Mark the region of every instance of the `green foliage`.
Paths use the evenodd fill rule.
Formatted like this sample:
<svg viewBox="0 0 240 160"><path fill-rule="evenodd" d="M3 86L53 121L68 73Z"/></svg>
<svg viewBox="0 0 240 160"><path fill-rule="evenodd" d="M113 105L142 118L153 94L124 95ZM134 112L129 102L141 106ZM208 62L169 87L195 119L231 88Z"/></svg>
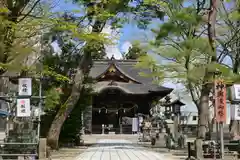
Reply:
<svg viewBox="0 0 240 160"><path fill-rule="evenodd" d="M198 16L194 8L189 7L183 8L173 7L168 15L169 16L169 20L161 25L159 30L152 30L156 35L156 39L150 46L154 52L160 55L165 60L170 61L166 64L157 65L153 66L160 68L156 71L167 73L165 74L159 74L168 77L172 76L176 78L176 74L179 74L179 77L184 78L188 77L187 72L185 66L187 62L187 67L191 70L197 69L199 66L204 73L203 64L208 62L206 60L213 54L206 38L199 38L193 36L193 32L200 28L197 28L202 22ZM164 5L168 7L166 10L173 6L177 6L182 5L180 1L169 3ZM145 56L139 60L141 60L140 67L142 63L142 66L149 67L149 64L143 64L144 61L148 61L149 57ZM160 77L161 79L165 77Z"/></svg>
<svg viewBox="0 0 240 160"><path fill-rule="evenodd" d="M55 71L53 71L55 70L49 67L48 66L48 69L46 65L46 69L43 70L43 76L46 77L51 77L57 81L57 82L62 83L70 82L70 81L69 77L63 76L65 75L60 74Z"/></svg>
<svg viewBox="0 0 240 160"><path fill-rule="evenodd" d="M80 54L77 49L76 51L72 50L75 49L75 45L71 43L67 43L62 47L62 51L60 55L54 55L50 53L48 54L43 58L44 72L43 71L44 76L48 77L48 79L44 84L44 90L46 90L45 94L48 96L50 93L49 98L49 105L46 104L47 109L51 109L53 108L53 104L56 104L55 107L59 104L64 103L60 98L60 93L55 89L60 88L60 89L67 88L64 90L70 90L71 86L70 84L74 70L78 67L80 60ZM50 103L51 99L53 103ZM66 95L69 93L65 93Z"/></svg>
<svg viewBox="0 0 240 160"><path fill-rule="evenodd" d="M1 67L5 70L15 71L19 71L26 66L25 62L28 56L32 53L36 52L37 47L33 45L37 44L37 35L41 34L41 29L47 25L51 25L52 21L48 19L44 16L45 8L38 12L39 18L35 18L35 15L34 15L39 3L36 3L35 7L31 6L32 0L31 2L27 1L22 3L15 3L11 0L9 2L5 7L7 8L1 8L1 12L3 12L0 17L1 24L0 25L0 34L2 35L0 39L0 52L2 53L0 57ZM28 7L33 7L31 11L25 14L26 10L30 8ZM14 6L7 6L12 4Z"/></svg>
<svg viewBox="0 0 240 160"><path fill-rule="evenodd" d="M45 105L44 105L46 110L54 110L56 107L57 106L60 104L61 100L60 97L61 99L60 93L61 95L61 92L55 88L52 88L48 90L45 93L46 97L45 101Z"/></svg>
<svg viewBox="0 0 240 160"><path fill-rule="evenodd" d="M93 59L104 59L104 58L106 55L105 48L103 43L98 41L91 41L89 42L85 45L83 49L85 53L86 52L91 53Z"/></svg>
<svg viewBox="0 0 240 160"><path fill-rule="evenodd" d="M225 57L228 57L231 64L231 69L232 67L233 73L237 75L236 76L240 74L240 52L239 41L240 35L238 34L239 28L240 30L239 23L239 17L240 13L239 11L240 5L240 1L238 0L237 1L233 1L229 2L232 4L232 9L230 10L229 11L228 6L222 5L220 12L220 16L221 20L225 23L220 24L219 27L222 30L219 34L220 39L219 37L217 40L219 44L219 50L221 57L220 55L219 62L223 62Z"/></svg>
<svg viewBox="0 0 240 160"><path fill-rule="evenodd" d="M41 9L38 8L38 4L33 8L32 12L25 16L22 16L26 11L32 7L32 1L28 2L24 2L23 4L15 4L18 5L24 5L22 6L17 6L21 8L11 8L10 6L6 6L6 8L1 8L1 12L5 13L9 11L10 12L15 12L14 9L20 9L25 6L22 11L18 13L17 17L11 17L12 15L1 14L0 19L1 22L0 27L0 32L2 36L0 38L0 52L5 54L0 54L0 65L2 69L10 71L21 71L23 68L30 67L25 65L28 58L32 54L39 54L39 45L35 45L38 43L42 43L44 48L48 46L51 39L43 39L43 43L39 36L43 34L46 35L47 30L55 31L54 35L64 32L66 39L76 38L80 41L90 41L107 42L104 34L90 33L86 32L85 29L80 26L78 21L71 17L58 16L57 14L49 12L49 7L45 7L45 3L41 3ZM13 1L9 2L10 5ZM44 31L44 33L41 32Z"/></svg>
<svg viewBox="0 0 240 160"><path fill-rule="evenodd" d="M125 53L124 56L125 59L136 59L142 56L144 56L148 53L141 48L139 43L135 43L131 46L133 47L130 47L128 53Z"/></svg>
<svg viewBox="0 0 240 160"><path fill-rule="evenodd" d="M90 90L85 88L86 89L83 89L81 93L81 97L71 113L65 122L62 128L62 130L60 136L60 142L64 143L69 142L75 142L76 138L78 137L75 137L79 134L82 127L82 124L81 113L84 111L85 107L91 105L92 101L91 88Z"/></svg>
<svg viewBox="0 0 240 160"><path fill-rule="evenodd" d="M213 58L218 59L215 52L212 49L206 36L202 36L206 33L206 28L204 28L205 22L201 12L193 6L187 7L182 7L182 1L173 1L165 4L166 8L164 9L168 16L168 20L159 26L159 29L153 30L155 34L155 41L150 43L150 47L154 53L158 54L162 60L161 62L154 61L152 57L148 55L138 58L139 62L138 67L147 68L155 68L154 72L147 76L156 77L161 81L169 79L173 81L176 80L186 85L187 90L192 93L192 97L197 107L200 94L199 95L202 86L208 83L212 85L215 78L222 78L227 84L231 84L239 80L240 76L236 74L234 74L232 68L212 60ZM218 72L222 73L214 77L213 74Z"/></svg>
<svg viewBox="0 0 240 160"><path fill-rule="evenodd" d="M161 20L164 16L164 13L161 8L163 3L162 4L156 1L156 3L146 3L145 0L123 0L125 1L117 0L107 0L101 1L79 0L73 0L73 2L77 3L84 6L86 9L86 13L89 21L92 22L92 20L97 19L102 22L111 19L111 24L113 28L121 28L126 22L134 23L132 22L137 23L138 27L142 29L146 29L148 25L154 18L161 17Z"/></svg>

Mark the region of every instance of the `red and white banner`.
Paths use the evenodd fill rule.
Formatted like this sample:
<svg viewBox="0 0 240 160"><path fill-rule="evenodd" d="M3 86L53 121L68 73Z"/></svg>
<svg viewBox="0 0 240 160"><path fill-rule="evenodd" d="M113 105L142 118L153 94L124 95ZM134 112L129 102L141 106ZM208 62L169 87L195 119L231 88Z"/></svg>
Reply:
<svg viewBox="0 0 240 160"><path fill-rule="evenodd" d="M225 123L226 121L226 116L227 112L226 105L226 86L224 82L222 81L224 80L216 80L215 83L215 110L216 122L220 122Z"/></svg>

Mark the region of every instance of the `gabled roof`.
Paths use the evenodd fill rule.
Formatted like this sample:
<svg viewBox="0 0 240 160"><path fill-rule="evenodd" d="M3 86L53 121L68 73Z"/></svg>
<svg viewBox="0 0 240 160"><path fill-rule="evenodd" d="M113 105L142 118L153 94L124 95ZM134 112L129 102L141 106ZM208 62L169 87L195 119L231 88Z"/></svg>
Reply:
<svg viewBox="0 0 240 160"><path fill-rule="evenodd" d="M150 69L144 69L138 68L134 65L138 64L136 60L94 60L94 61L93 65L89 74L89 76L95 79L105 72L111 65L115 65L120 72L124 74L131 79L132 79L143 84L152 84L153 78L149 77L145 77L141 76L140 75L139 73L143 72L146 74L152 73Z"/></svg>
<svg viewBox="0 0 240 160"><path fill-rule="evenodd" d="M96 93L100 93L106 89L110 89L113 88L118 89L122 91L127 94L152 94L157 95L161 97L163 97L172 92L173 89L153 84L153 78L149 77L144 77L138 74L142 72L146 74L150 74L151 73L151 69L142 69L135 67L138 61L134 60L119 60L111 59L109 60L95 60L89 74L89 76L96 80L97 80L97 82L94 86L94 90ZM120 73L120 75L127 77L128 80L129 78L129 83L125 82L115 81L111 80L111 78L103 81L98 81L101 77L105 77L105 74L109 72L113 74ZM115 70L112 72L110 72L110 70ZM111 68L113 67L114 69Z"/></svg>
<svg viewBox="0 0 240 160"><path fill-rule="evenodd" d="M121 74L119 75L121 76L128 77L126 78L138 84L140 84L142 83L135 78L126 73L125 71L120 68L122 67L120 67L115 63L111 63L106 70L107 71L105 71L101 74L96 77L96 79L98 79L105 75L105 74L111 70L114 70L112 69L117 70L113 72L117 72L116 71Z"/></svg>
<svg viewBox="0 0 240 160"><path fill-rule="evenodd" d="M186 104L181 101L182 100L177 99L175 100L170 103L163 105L166 106L174 106L172 105L176 104L180 106L184 106Z"/></svg>

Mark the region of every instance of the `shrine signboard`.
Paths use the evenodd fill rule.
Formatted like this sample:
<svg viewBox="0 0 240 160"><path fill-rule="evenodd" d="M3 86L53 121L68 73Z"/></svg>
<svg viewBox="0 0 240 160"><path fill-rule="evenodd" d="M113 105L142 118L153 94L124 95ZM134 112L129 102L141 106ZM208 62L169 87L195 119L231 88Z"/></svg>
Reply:
<svg viewBox="0 0 240 160"><path fill-rule="evenodd" d="M216 80L215 83L215 110L216 122L221 123L225 123L226 121L226 86L223 80Z"/></svg>
<svg viewBox="0 0 240 160"><path fill-rule="evenodd" d="M30 97L32 94L32 79L30 78L19 78L18 95L19 96L17 100L17 104L16 115L18 117L30 117L31 113L30 101Z"/></svg>
<svg viewBox="0 0 240 160"><path fill-rule="evenodd" d="M240 84L235 84L231 86L231 100L236 101L240 101Z"/></svg>
<svg viewBox="0 0 240 160"><path fill-rule="evenodd" d="M19 78L19 84L18 88L19 96L31 96L32 94L32 79L30 78Z"/></svg>
<svg viewBox="0 0 240 160"><path fill-rule="evenodd" d="M240 120L240 104L235 104L231 105L231 119L234 120Z"/></svg>
<svg viewBox="0 0 240 160"><path fill-rule="evenodd" d="M30 117L31 113L30 100L31 99L17 99L17 117Z"/></svg>

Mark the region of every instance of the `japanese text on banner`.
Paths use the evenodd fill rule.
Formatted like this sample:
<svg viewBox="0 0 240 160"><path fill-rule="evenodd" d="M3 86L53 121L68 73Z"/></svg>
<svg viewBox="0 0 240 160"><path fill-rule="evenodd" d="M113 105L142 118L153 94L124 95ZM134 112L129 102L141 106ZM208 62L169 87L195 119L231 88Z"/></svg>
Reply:
<svg viewBox="0 0 240 160"><path fill-rule="evenodd" d="M30 117L31 114L30 99L17 99L17 117Z"/></svg>
<svg viewBox="0 0 240 160"><path fill-rule="evenodd" d="M19 78L19 95L22 96L31 96L32 94L32 79L30 78Z"/></svg>
<svg viewBox="0 0 240 160"><path fill-rule="evenodd" d="M222 80L216 80L215 83L215 108L216 122L222 122L222 123L226 122L226 86Z"/></svg>

